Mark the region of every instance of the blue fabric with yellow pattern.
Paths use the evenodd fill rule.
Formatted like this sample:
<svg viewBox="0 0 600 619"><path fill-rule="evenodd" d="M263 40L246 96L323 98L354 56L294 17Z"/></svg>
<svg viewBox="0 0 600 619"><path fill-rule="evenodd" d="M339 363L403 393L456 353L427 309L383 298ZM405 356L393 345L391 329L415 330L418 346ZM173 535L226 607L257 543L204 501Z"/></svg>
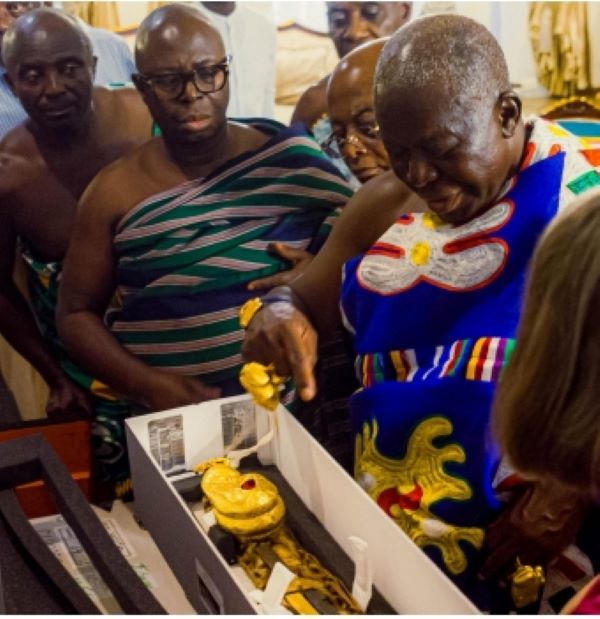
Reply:
<svg viewBox="0 0 600 619"><path fill-rule="evenodd" d="M538 238L558 209L565 153L559 153L522 170L504 196L487 211L469 223L453 227L426 213L403 216L364 255L356 256L345 265L341 305L346 323L353 334L362 388L351 399L351 412L356 441L355 474L360 484L399 525L482 608L489 607L486 588L474 578L485 527L499 510L492 486L499 459L490 434L489 417L496 381L513 348L528 264Z"/></svg>

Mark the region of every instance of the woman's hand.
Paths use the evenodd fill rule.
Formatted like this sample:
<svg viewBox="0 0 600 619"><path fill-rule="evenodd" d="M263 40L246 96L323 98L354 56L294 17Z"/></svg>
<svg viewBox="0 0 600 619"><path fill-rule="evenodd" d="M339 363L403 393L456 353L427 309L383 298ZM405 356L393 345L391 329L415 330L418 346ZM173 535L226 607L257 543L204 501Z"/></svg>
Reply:
<svg viewBox="0 0 600 619"><path fill-rule="evenodd" d="M517 557L523 565L545 566L573 541L587 512L588 502L580 491L571 489L554 482L539 481L533 483L488 527L484 544L485 558L480 575L487 579L495 578L502 579L509 577L514 571Z"/></svg>

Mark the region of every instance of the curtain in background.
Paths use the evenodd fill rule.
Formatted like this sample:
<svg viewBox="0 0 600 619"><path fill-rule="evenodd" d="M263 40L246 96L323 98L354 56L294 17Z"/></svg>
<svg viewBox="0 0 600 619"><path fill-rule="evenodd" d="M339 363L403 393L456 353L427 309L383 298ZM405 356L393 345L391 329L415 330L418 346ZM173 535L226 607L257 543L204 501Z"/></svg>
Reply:
<svg viewBox="0 0 600 619"><path fill-rule="evenodd" d="M537 69L537 75L540 82L552 96L568 97L590 88L590 65L587 2L531 2L529 16L529 31Z"/></svg>
<svg viewBox="0 0 600 619"><path fill-rule="evenodd" d="M169 4L171 2L165 1L148 1L147 3L146 1L146 6L147 14L148 14L154 10L162 6Z"/></svg>
<svg viewBox="0 0 600 619"><path fill-rule="evenodd" d="M64 2L63 5L65 10L79 17L92 26L103 28L110 30L116 30L120 27L119 12L116 2L101 2Z"/></svg>

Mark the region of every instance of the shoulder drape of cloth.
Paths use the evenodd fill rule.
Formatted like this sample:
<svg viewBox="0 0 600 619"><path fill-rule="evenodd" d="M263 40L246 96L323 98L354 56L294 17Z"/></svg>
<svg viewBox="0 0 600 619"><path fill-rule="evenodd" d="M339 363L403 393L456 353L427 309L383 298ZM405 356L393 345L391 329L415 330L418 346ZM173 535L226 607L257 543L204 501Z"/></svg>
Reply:
<svg viewBox="0 0 600 619"><path fill-rule="evenodd" d="M130 211L118 225L114 241L117 263L117 282L121 305L107 314L108 323L113 333L128 350L150 365L201 378L206 382L239 392L237 377L241 361L240 347L243 334L238 325L238 309L243 302L256 294L245 290L250 281L290 267L266 249L271 241L280 241L314 252L320 247L329 229L328 220L351 196L351 190L305 129L298 125L282 130L279 124L254 121L263 132L277 132L259 149L229 161L205 179L195 179L146 200Z"/></svg>

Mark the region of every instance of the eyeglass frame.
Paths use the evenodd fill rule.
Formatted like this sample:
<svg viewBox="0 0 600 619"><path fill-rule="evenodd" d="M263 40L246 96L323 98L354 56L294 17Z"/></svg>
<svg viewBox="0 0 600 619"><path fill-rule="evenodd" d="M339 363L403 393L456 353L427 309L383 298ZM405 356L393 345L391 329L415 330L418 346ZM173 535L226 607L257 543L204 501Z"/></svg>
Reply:
<svg viewBox="0 0 600 619"><path fill-rule="evenodd" d="M180 98L185 91L189 82L192 81L197 91L204 95L213 94L222 90L228 82L230 69L229 66L232 60L232 54L227 54L223 61L210 65L205 65L198 68L207 69L219 68L223 70L225 77L222 84L218 89L207 91L202 90L196 83L195 78L198 74L196 69L184 72L167 72L159 74L150 75L146 75L142 73L135 73L134 77L140 80L146 86L150 88L155 96L161 100L175 100ZM175 96L163 97L157 94L155 88L152 83L152 79L170 76L177 76L182 78L182 85L180 90Z"/></svg>
<svg viewBox="0 0 600 619"><path fill-rule="evenodd" d="M357 132L359 135L355 135L356 132L352 132L349 136L347 131L346 136L342 137L337 135L332 131L328 137L320 144L323 151L329 154L330 153L335 156L341 156L342 150L346 143L357 146L360 142L362 145L362 136L366 139L373 140L380 139L380 128L378 122L370 127L376 132L376 136L369 136L359 129ZM339 152L337 154L331 146L335 144Z"/></svg>

